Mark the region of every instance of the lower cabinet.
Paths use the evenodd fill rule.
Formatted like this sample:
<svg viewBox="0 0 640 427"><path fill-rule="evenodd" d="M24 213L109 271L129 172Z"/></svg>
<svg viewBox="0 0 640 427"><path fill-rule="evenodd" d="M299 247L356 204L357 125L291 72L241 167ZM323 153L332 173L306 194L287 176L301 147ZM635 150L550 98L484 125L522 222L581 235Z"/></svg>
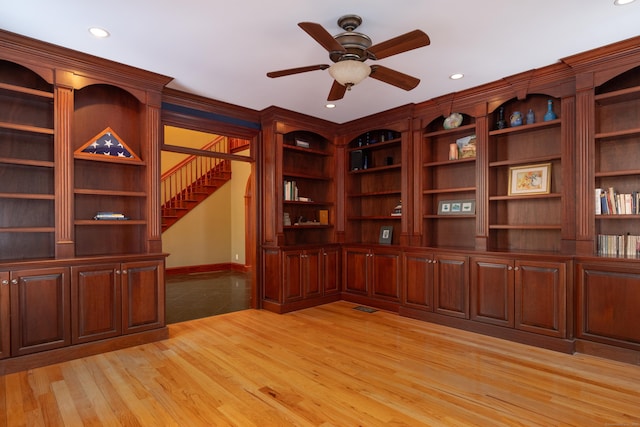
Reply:
<svg viewBox="0 0 640 427"><path fill-rule="evenodd" d="M7 358L10 354L10 311L9 288L9 273L7 272L0 271L0 359Z"/></svg>
<svg viewBox="0 0 640 427"><path fill-rule="evenodd" d="M282 249L276 247L264 249L263 254L264 265L262 281L263 307L267 309L278 312L286 312L312 305L313 300L320 304L333 296L333 300L339 298L340 291L341 251L338 245L323 246L289 247Z"/></svg>
<svg viewBox="0 0 640 427"><path fill-rule="evenodd" d="M470 318L475 321L498 325L560 338L568 337L567 322L567 262L484 257L471 257Z"/></svg>
<svg viewBox="0 0 640 427"><path fill-rule="evenodd" d="M66 360L62 353L65 347L70 347L67 359L73 357L75 345L113 338L144 331L151 331L147 336L153 339L161 334L152 329L161 331L164 326L164 257L149 259L132 259L126 262L115 262L111 260L92 264L89 260L60 262L44 262L42 266L26 269L9 269L0 272L0 373L13 358L32 355L38 359L21 358L15 360L34 359L35 366L48 358L34 354L55 350L55 360ZM28 363L14 362L11 369L32 366ZM131 342L141 342L146 338L134 338ZM43 266L53 263L57 266Z"/></svg>
<svg viewBox="0 0 640 427"><path fill-rule="evenodd" d="M50 268L11 271L9 275L10 289L10 306L11 356L17 356L64 347L71 344L70 323L70 283L68 267L54 267Z"/></svg>
<svg viewBox="0 0 640 427"><path fill-rule="evenodd" d="M405 290L403 303L405 306L461 318L469 318L469 286L468 257L452 254L427 253L416 251L407 251L404 255L403 265Z"/></svg>
<svg viewBox="0 0 640 427"><path fill-rule="evenodd" d="M577 326L576 336L582 339L634 350L640 351L640 264L626 262L622 263L610 262L578 262L577 267Z"/></svg>
<svg viewBox="0 0 640 427"><path fill-rule="evenodd" d="M72 311L73 315L72 330L72 343L79 343L97 340L159 327L164 325L164 294L162 285L164 272L162 261L141 261L139 262L99 264L72 267Z"/></svg>
<svg viewBox="0 0 640 427"><path fill-rule="evenodd" d="M345 247L343 254L343 280L344 292L395 302L400 302L401 296L401 254L400 250L379 247L371 248Z"/></svg>

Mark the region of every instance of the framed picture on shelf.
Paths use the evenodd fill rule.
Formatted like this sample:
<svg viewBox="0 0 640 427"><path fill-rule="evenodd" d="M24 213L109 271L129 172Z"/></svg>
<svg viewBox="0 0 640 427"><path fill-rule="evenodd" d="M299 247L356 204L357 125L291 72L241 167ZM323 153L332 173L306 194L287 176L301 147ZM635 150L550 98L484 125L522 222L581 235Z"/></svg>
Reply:
<svg viewBox="0 0 640 427"><path fill-rule="evenodd" d="M513 167L509 167L509 180L508 195L511 196L525 195L546 194L550 193L551 163Z"/></svg>
<svg viewBox="0 0 640 427"><path fill-rule="evenodd" d="M391 244L392 239L393 227L391 226L382 226L380 230L379 243L382 244Z"/></svg>
<svg viewBox="0 0 640 427"><path fill-rule="evenodd" d="M439 202L438 211L438 215L475 215L475 199L461 199L459 200L448 200Z"/></svg>

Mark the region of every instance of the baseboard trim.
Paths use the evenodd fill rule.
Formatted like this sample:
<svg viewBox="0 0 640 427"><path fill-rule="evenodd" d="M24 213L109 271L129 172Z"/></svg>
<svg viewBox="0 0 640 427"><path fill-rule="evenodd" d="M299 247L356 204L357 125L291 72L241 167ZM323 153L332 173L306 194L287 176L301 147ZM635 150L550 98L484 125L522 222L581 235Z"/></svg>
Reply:
<svg viewBox="0 0 640 427"><path fill-rule="evenodd" d="M188 266L166 268L164 272L168 275L175 275L190 274L223 271L251 272L251 266L235 263L221 263L219 264L212 264Z"/></svg>

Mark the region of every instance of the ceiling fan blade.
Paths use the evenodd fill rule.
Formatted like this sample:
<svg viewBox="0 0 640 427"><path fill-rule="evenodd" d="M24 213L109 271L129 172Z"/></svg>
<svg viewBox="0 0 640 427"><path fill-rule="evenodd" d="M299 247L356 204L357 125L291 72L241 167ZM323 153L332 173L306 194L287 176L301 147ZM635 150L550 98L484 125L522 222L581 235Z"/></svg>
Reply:
<svg viewBox="0 0 640 427"><path fill-rule="evenodd" d="M326 29L319 24L310 22L302 22L297 24L301 28L311 36L315 40L329 52L346 52L345 48L337 41L334 38Z"/></svg>
<svg viewBox="0 0 640 427"><path fill-rule="evenodd" d="M268 72L266 76L273 78L302 73L311 71L322 70L329 68L330 66L326 64L319 64L315 65L302 67L288 69L277 71Z"/></svg>
<svg viewBox="0 0 640 427"><path fill-rule="evenodd" d="M429 37L422 30L415 30L402 35L374 45L367 49L368 52L374 60L385 58L394 55L418 48L429 45L430 41Z"/></svg>
<svg viewBox="0 0 640 427"><path fill-rule="evenodd" d="M342 99L346 93L347 87L342 85L336 81L334 80L327 99L329 101L333 101Z"/></svg>
<svg viewBox="0 0 640 427"><path fill-rule="evenodd" d="M380 65L371 65L371 72L370 77L408 91L413 89L420 83L420 79L411 76Z"/></svg>

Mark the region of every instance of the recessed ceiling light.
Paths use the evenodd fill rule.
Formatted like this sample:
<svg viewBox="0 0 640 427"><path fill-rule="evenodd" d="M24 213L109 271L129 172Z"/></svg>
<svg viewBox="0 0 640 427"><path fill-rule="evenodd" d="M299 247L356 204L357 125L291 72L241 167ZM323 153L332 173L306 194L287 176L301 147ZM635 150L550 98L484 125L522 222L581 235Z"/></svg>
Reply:
<svg viewBox="0 0 640 427"><path fill-rule="evenodd" d="M620 6L629 4L636 0L615 0L614 3L614 5Z"/></svg>
<svg viewBox="0 0 640 427"><path fill-rule="evenodd" d="M450 79L455 80L460 79L464 77L464 74L460 73L457 73L450 75Z"/></svg>
<svg viewBox="0 0 640 427"><path fill-rule="evenodd" d="M326 104L325 107L329 109L335 108L337 106L334 104L328 103L330 104Z"/></svg>
<svg viewBox="0 0 640 427"><path fill-rule="evenodd" d="M95 37L100 38L105 38L110 36L109 32L101 28L97 27L91 27L93 28L89 28L89 32Z"/></svg>

